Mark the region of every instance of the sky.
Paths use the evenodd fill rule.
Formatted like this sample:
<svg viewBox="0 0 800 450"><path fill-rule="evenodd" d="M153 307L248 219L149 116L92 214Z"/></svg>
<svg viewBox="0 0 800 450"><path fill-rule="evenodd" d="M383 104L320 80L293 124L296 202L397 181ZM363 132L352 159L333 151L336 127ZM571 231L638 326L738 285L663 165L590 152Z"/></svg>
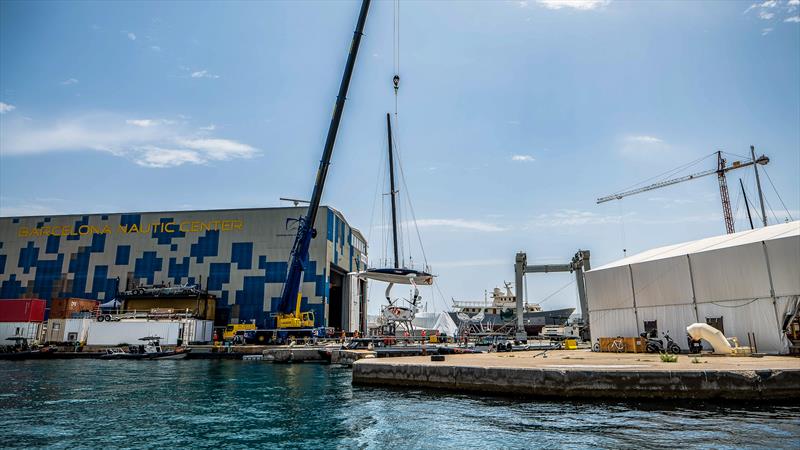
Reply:
<svg viewBox="0 0 800 450"><path fill-rule="evenodd" d="M482 300L485 291L513 280L514 253L525 250L529 263L567 263L578 249L589 249L594 267L647 249L725 233L717 181L715 175L597 205L595 199L633 186L716 167L715 150L725 151L729 162L748 157L750 144L771 159L762 175L770 224L800 217L800 0L702 1L533 0L529 1L399 2L374 1L369 13L323 198L368 238L371 263L378 265L385 254L385 113L396 111L391 79L397 70L401 77L394 128L405 183L400 188L406 264L427 262L437 276L437 287L422 289L429 310L446 310L452 300ZM285 206L280 197L309 198L360 2L20 2L0 1L0 216ZM551 309L577 305L576 289L570 274L529 275L527 300ZM739 186L740 177L751 201L756 201L753 170L741 169L727 173L737 230L749 228ZM372 288L370 311L378 311L382 287Z"/></svg>

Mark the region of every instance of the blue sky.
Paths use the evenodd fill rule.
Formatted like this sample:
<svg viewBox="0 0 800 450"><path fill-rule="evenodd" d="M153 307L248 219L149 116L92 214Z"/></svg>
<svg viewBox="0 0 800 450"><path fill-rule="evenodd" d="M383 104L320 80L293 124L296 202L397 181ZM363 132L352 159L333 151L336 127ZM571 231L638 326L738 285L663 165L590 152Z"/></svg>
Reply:
<svg viewBox="0 0 800 450"><path fill-rule="evenodd" d="M800 206L800 6L799 0L659 2L545 0L522 2L400 2L400 87L397 133L406 180L428 260L439 277L440 294L424 293L436 309L444 309L445 298L480 299L484 291L513 278L514 252L525 249L533 262L566 263L578 248L591 249L594 266L657 246L724 233L717 181L714 176L600 205L594 200L720 150L746 156L752 143L772 160L766 169L782 199L765 180L771 223L787 218L781 199L796 220ZM18 215L278 206L280 196L308 199L358 10L358 2L1 2L0 15L0 216ZM380 205L375 203L385 150L385 113L393 110L393 2L373 2L355 71L324 197L370 238L372 261L382 255ZM542 300L569 282L569 274L529 277L530 301ZM752 170L730 172L731 199L737 208L737 230L747 227L737 183L740 176L754 195ZM576 304L574 284L549 298L543 306L553 308ZM681 174L713 168L715 161L707 158ZM415 246L405 252L421 262L421 251Z"/></svg>

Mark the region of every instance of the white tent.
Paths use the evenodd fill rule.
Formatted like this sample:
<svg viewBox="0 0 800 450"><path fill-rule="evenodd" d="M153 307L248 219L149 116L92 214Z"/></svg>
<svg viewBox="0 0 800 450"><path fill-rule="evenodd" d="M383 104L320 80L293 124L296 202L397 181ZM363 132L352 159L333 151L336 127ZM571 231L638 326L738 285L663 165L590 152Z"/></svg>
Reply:
<svg viewBox="0 0 800 450"><path fill-rule="evenodd" d="M655 321L659 333L668 331L682 348L688 348L684 329L691 323L713 321L722 325L725 336L738 338L742 345L748 345L747 333L754 333L759 352L786 353L789 345L782 328L787 315L792 315L797 310L800 297L800 221L782 224L653 249L594 269L586 273L586 280L592 338L622 336L635 336L644 331L645 322Z"/></svg>
<svg viewBox="0 0 800 450"><path fill-rule="evenodd" d="M415 328L430 331L438 331L449 336L454 336L458 328L454 321L452 319L446 312L418 312L412 323Z"/></svg>

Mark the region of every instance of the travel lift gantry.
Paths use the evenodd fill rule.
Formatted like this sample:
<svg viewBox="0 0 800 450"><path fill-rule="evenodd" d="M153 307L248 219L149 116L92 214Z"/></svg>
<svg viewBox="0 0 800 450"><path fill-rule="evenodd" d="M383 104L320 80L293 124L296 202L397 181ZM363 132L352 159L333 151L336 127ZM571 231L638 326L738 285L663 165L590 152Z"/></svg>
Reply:
<svg viewBox="0 0 800 450"><path fill-rule="evenodd" d="M583 325L580 336L584 339L588 338L589 319L588 304L586 294L584 272L590 270L590 250L578 250L570 262L566 264L527 265L527 254L521 251L516 253L515 268L517 329L516 340L521 341L527 341L527 334L524 327L524 282L523 277L529 273L574 272L576 276L581 314Z"/></svg>

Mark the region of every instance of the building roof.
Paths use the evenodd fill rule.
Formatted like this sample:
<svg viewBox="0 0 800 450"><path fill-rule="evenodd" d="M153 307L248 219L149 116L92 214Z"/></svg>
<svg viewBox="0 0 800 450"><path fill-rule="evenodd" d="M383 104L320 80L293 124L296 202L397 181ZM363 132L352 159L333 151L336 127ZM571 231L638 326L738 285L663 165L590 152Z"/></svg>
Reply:
<svg viewBox="0 0 800 450"><path fill-rule="evenodd" d="M593 269L593 271L663 259L730 247L794 236L800 236L800 220L786 223L767 226L763 228L716 236L657 248L645 251L604 265Z"/></svg>

